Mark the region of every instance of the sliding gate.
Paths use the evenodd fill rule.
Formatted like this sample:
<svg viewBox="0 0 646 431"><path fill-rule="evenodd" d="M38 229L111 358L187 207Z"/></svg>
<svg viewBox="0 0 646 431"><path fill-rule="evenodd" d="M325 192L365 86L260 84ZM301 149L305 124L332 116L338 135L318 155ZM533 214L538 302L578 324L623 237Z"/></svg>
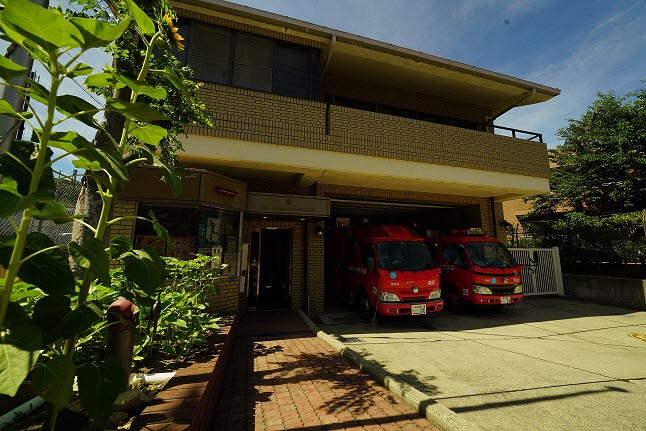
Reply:
<svg viewBox="0 0 646 431"><path fill-rule="evenodd" d="M537 295L557 294L564 295L559 252L558 247L552 248L537 248L533 249L525 248L511 248L510 251L512 255L522 267L522 281L524 294L528 296Z"/></svg>

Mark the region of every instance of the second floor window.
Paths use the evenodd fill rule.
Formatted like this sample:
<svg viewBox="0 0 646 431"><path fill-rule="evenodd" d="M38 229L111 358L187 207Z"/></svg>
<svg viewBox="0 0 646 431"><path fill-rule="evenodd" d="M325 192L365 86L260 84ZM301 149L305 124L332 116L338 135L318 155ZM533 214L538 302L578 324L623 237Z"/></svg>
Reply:
<svg viewBox="0 0 646 431"><path fill-rule="evenodd" d="M296 97L315 99L319 98L319 50L274 39L185 19L180 24L180 32L186 36L186 52L178 52L178 58L182 63L192 67L197 80L231 85Z"/></svg>

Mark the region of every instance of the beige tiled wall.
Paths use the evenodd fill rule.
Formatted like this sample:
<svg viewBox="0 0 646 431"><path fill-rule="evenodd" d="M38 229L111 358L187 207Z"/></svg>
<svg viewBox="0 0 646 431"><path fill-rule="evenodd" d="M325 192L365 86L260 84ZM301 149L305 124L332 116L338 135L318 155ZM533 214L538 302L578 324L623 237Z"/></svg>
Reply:
<svg viewBox="0 0 646 431"><path fill-rule="evenodd" d="M220 85L206 83L199 94L213 116L214 128L189 125L185 130L191 134L212 136L379 157L546 178L549 174L546 144L542 143L372 112L331 105L328 114L324 103ZM326 134L326 115L329 115L329 134Z"/></svg>

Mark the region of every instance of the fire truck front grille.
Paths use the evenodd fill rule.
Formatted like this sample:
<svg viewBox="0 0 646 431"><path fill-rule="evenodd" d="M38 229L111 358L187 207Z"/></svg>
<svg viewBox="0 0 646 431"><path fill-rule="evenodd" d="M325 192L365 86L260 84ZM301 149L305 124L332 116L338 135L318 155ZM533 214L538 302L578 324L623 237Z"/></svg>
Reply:
<svg viewBox="0 0 646 431"><path fill-rule="evenodd" d="M416 302L425 301L429 298L428 297L427 295L423 295L419 296L415 296L407 297L402 298L402 302L407 303L412 303Z"/></svg>
<svg viewBox="0 0 646 431"><path fill-rule="evenodd" d="M490 287L490 288L493 294L497 295L506 294L513 294L515 287L516 286L508 286L492 287L494 286Z"/></svg>

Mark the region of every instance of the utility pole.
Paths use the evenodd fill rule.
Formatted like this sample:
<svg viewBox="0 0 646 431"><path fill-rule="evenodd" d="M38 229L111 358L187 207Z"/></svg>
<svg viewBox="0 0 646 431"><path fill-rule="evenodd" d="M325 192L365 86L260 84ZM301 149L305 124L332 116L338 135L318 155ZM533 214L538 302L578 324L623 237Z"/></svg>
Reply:
<svg viewBox="0 0 646 431"><path fill-rule="evenodd" d="M17 64L26 68L27 70L24 75L13 78L10 82L14 85L26 87L26 78L30 76L33 64L33 59L31 59L26 51L21 47L12 43L7 50L5 57ZM8 150L16 135L17 130L20 126L20 120L6 116L0 116L0 154ZM22 112L24 102L21 96L15 90L3 84L0 88L0 98L6 100L16 112ZM49 0L29 0L35 4L47 8L49 5Z"/></svg>

